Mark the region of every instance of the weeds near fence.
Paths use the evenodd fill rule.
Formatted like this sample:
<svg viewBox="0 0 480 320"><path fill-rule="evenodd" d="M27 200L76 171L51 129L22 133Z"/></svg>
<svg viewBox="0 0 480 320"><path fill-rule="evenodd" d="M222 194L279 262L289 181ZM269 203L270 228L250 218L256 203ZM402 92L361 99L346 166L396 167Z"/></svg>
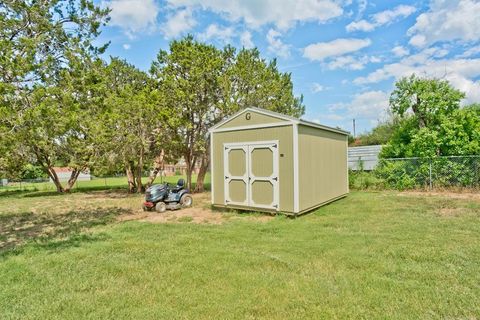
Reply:
<svg viewBox="0 0 480 320"><path fill-rule="evenodd" d="M349 175L351 188L360 190L369 189L394 189L398 190L417 189L429 190L438 189L454 189L458 190L467 189L471 189L476 190L480 189L480 156L450 156L446 157L424 158L404 158L392 159L364 160L360 159L354 162L349 162L349 167L352 168ZM373 161L376 163L369 163L369 167L375 169L368 171L363 170L366 162Z"/></svg>

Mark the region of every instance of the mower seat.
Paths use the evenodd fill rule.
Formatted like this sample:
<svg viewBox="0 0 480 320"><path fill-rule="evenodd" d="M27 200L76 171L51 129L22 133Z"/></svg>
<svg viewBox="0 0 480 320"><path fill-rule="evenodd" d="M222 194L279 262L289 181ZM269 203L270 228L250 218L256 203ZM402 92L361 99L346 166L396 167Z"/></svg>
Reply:
<svg viewBox="0 0 480 320"><path fill-rule="evenodd" d="M173 188L172 189L173 192L177 192L183 189L185 185L185 180L181 178L181 179L178 180L177 185Z"/></svg>

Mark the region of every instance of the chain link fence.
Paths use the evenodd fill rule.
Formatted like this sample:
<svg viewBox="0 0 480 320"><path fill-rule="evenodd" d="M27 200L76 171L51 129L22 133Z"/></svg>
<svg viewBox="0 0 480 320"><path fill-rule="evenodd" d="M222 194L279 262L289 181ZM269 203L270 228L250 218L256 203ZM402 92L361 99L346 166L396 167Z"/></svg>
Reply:
<svg viewBox="0 0 480 320"><path fill-rule="evenodd" d="M400 189L398 190L411 189L423 189L427 190L440 189L480 189L480 156L443 156L445 157L425 158L399 158L383 159L349 160L350 178L350 187L359 189L372 188Z"/></svg>
<svg viewBox="0 0 480 320"><path fill-rule="evenodd" d="M128 188L128 181L126 176L120 175L115 176L101 177L92 176L88 179L77 180L72 190L103 190ZM56 188L53 182L48 179L38 178L40 179L32 179L14 180L0 179L0 192L11 191L56 191ZM155 183L169 182L170 183L176 183L179 178L186 178L181 175L177 175L173 176L158 176L155 181ZM141 178L144 184L148 181L148 176L145 176ZM62 185L66 186L66 181L62 181Z"/></svg>

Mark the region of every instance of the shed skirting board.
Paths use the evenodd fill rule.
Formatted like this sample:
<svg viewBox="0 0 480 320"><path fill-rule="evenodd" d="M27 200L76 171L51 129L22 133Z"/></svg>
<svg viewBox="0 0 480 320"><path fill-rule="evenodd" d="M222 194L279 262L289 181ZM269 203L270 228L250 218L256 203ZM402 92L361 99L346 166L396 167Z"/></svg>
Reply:
<svg viewBox="0 0 480 320"><path fill-rule="evenodd" d="M334 198L333 198L311 207L303 210L297 213L293 212L283 211L277 211L273 209L260 208L254 207L235 205L231 205L213 204L213 207L219 208L230 209L234 209L247 211L254 212L261 212L279 214L283 214L289 216L299 216L307 213L318 208L346 197L349 195L347 193Z"/></svg>
<svg viewBox="0 0 480 320"><path fill-rule="evenodd" d="M244 206L231 204L227 205L218 204L214 204L213 207L219 208L230 209L241 210L248 211L252 213L255 212L260 212L276 214L283 213L285 212L277 211L276 209L272 209L257 207ZM291 215L294 213L290 213L287 215Z"/></svg>

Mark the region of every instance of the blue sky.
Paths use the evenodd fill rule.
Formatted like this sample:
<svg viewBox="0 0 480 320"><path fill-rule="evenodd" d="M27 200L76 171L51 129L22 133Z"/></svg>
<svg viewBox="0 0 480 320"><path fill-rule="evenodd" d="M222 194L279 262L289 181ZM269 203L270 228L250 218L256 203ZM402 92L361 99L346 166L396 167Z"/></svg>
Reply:
<svg viewBox="0 0 480 320"><path fill-rule="evenodd" d="M368 130L387 117L388 97L396 79L414 72L420 75L447 79L456 87L468 95L463 103L480 102L480 0L384 1L353 0L136 0L101 0L97 2L112 9L110 23L103 31L99 41L111 43L106 55L119 56L146 71L160 49L167 49L169 41L191 33L199 40L221 47L228 43L236 47L258 47L264 57L268 59L277 58L279 69L284 72L291 72L296 95L303 94L306 107L305 119L332 126L337 126L352 131L352 118L356 119L357 133Z"/></svg>

